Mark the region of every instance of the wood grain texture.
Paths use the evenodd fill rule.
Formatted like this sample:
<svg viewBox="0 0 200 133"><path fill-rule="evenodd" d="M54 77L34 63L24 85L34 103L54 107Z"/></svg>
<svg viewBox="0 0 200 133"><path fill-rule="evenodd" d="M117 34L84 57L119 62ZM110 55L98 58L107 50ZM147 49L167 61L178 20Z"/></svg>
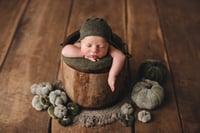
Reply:
<svg viewBox="0 0 200 133"><path fill-rule="evenodd" d="M125 24L125 1L123 0L116 1L112 0L83 0L85 1L79 0L75 0L73 4L72 13L71 11L71 16L68 27L67 28L67 36L80 28L85 19L92 17L97 17L104 18L108 23L111 27L113 32L115 33L124 40L125 38L126 33Z"/></svg>
<svg viewBox="0 0 200 133"><path fill-rule="evenodd" d="M165 50L162 33L156 8L156 6L153 0L128 0L127 6L128 20L128 39L127 37L129 51L133 56L133 57L130 63L131 64L131 68L133 75L134 80L137 73L138 68L141 63L147 59L157 59L163 61L167 65L168 63L167 54ZM181 127L179 122L179 118L173 87L170 75L169 75L167 83L163 86L165 90L165 98L163 104L159 107L151 111L153 119L150 123L144 124L136 120L135 127L135 133L181 133ZM134 113L137 119L137 114L140 109L139 109Z"/></svg>
<svg viewBox="0 0 200 133"><path fill-rule="evenodd" d="M34 110L31 106L31 101L33 97L30 91L31 84L41 82L47 81L51 82L55 82L57 73L60 56L60 49L59 42L63 39L64 35L64 28L66 24L66 16L68 16L68 12L67 7L70 6L69 1L63 0L58 1L42 0L34 0L29 3L27 10L20 24L4 64L1 69L0 78L1 85L0 86L1 93L0 94L0 132L4 132L15 133L17 132L40 133L48 132L49 122L49 117L47 112L38 112Z"/></svg>
<svg viewBox="0 0 200 133"><path fill-rule="evenodd" d="M194 0L190 1L184 0L175 0L173 1L157 1L161 20L165 37L166 46L168 51L169 59L173 75L175 90L176 88L176 95L178 99L178 105L180 109L180 115L182 119L183 129L184 133L198 133L200 130L200 106L199 108L200 100L200 88L199 90L200 72L199 68L200 66L200 41L199 37L200 33L200 1Z"/></svg>
<svg viewBox="0 0 200 133"><path fill-rule="evenodd" d="M0 24L0 34L1 32L0 39L0 70L4 61L9 48L12 42L13 37L19 23L21 16L22 18L23 12L24 12L28 2L28 0L9 0L1 0L0 3L0 19L1 17Z"/></svg>
<svg viewBox="0 0 200 133"><path fill-rule="evenodd" d="M200 4L199 0L170 0L166 1L154 0L57 0L0 0L0 92L0 133L22 133L26 132L31 133L48 133L46 132L59 133L65 132L78 133L124 133L198 133L200 130L200 110L199 106L200 96L199 88L200 45L200 16ZM92 16L101 17L106 19L115 33L121 37L128 45L129 53L133 56L130 60L130 66L133 86L137 73L138 67L147 58L160 59L167 65L170 72L167 82L163 85L165 89L165 98L163 104L159 107L151 111L153 118L151 122L146 124L142 124L137 120L132 128L128 127L124 127L118 122L105 126L90 128L81 127L80 125L74 125L67 127L62 127L55 119L51 120L46 112L37 112L31 106L31 101L33 97L30 91L31 84L45 81L54 82L62 76L57 73L60 61L60 52L61 48L59 45L65 36L79 29L83 21L87 18ZM137 118L137 114L139 110L136 106L135 118Z"/></svg>
<svg viewBox="0 0 200 133"><path fill-rule="evenodd" d="M68 35L79 29L84 20L90 17L100 17L106 19L109 24L115 33L120 36L124 41L125 37L125 31L126 33L125 26L125 1L121 0L117 1L113 0L92 0L94 1L88 0L83 1L81 0L75 0L73 4L73 7L71 13L69 24L67 28L67 34L65 35ZM123 126L119 123L113 123L113 124L100 127L92 128L88 128L82 127L78 125L74 125L67 127L65 127L59 126L56 120L52 120L52 133L63 132L80 133L78 132L85 133L102 133L106 132L111 133L121 133L123 132L130 133L132 132L132 128L128 127L128 128Z"/></svg>
<svg viewBox="0 0 200 133"><path fill-rule="evenodd" d="M118 76L116 83L116 88L114 92L112 92L108 84L108 76L109 72L95 73L87 73L78 71L72 68L66 64L65 63L63 59L61 59L62 73L62 79L65 90L65 91L72 101L77 103L82 107L94 109L95 108L100 108L112 105L116 103L122 97L124 93L124 89L126 89L126 82L127 68L125 70L125 66L124 68Z"/></svg>

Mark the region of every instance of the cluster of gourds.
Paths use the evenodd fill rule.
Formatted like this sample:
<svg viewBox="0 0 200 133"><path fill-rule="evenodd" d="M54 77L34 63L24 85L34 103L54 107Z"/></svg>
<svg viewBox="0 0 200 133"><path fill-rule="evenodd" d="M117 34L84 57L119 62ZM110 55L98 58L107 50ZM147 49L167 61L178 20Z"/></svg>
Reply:
<svg viewBox="0 0 200 133"><path fill-rule="evenodd" d="M134 110L132 105L129 103L125 103L121 106L120 110L122 114L122 116L120 120L123 125L126 126L132 126L134 123L134 118L133 114Z"/></svg>
<svg viewBox="0 0 200 133"><path fill-rule="evenodd" d="M149 59L151 60L147 60L139 66L138 77L139 81L133 86L133 89L131 94L131 98L136 105L141 109L144 109L138 113L138 120L145 123L151 120L151 115L149 111L146 110L150 110L154 109L161 104L164 98L164 90L162 86L161 86L164 82L166 80L167 74L168 72L166 67L161 61L157 60Z"/></svg>
<svg viewBox="0 0 200 133"><path fill-rule="evenodd" d="M123 125L127 127L128 126L133 126L134 122L134 109L132 105L133 104L128 103L124 103L121 107L120 110L122 114L120 121L122 124ZM138 112L138 120L144 123L146 123L150 121L151 119L151 115L149 111L145 110L142 110Z"/></svg>
<svg viewBox="0 0 200 133"><path fill-rule="evenodd" d="M134 85L132 90L131 97L132 101L142 110L138 112L138 120L145 123L151 121L151 115L148 110L154 109L161 104L164 98L164 90L162 85L166 79L168 71L165 65L160 61L151 59L146 61L140 65L139 69L138 74L139 81ZM58 119L59 123L64 126L70 125L73 121L73 117L77 115L80 111L79 105L70 101L67 96L63 88L58 87L48 82L43 83L35 84L31 85L31 92L35 95L32 100L32 107L39 111L47 110L49 115L53 118ZM134 118L133 114L134 110L132 104L128 103L124 103L120 109L122 116L120 120L124 126L132 126L134 122Z"/></svg>
<svg viewBox="0 0 200 133"><path fill-rule="evenodd" d="M67 96L63 89L51 84L52 83L47 82L43 82L43 83L36 84L36 83L31 86L31 93L35 95L32 100L32 106L38 111L47 110L48 113L50 117L57 119L58 119L59 123L64 126L70 125L73 121L73 117L77 115L80 111L80 107L77 104L70 101Z"/></svg>

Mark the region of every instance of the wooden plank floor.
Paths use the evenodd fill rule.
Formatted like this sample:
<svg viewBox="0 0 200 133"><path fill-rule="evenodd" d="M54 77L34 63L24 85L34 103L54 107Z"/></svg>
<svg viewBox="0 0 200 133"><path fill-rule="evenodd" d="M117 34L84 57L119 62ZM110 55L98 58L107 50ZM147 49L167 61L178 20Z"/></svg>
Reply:
<svg viewBox="0 0 200 133"><path fill-rule="evenodd" d="M200 75L200 5L200 1L196 0L170 0L166 1L154 0L77 0L0 0L0 133L27 133L45 133L49 132L56 133L106 133L119 133L123 132L130 133L199 133L200 129ZM133 85L135 82L135 78L138 67L143 61L149 58L158 59L162 60L167 65L170 72L167 82L163 85L165 89L165 98L163 104L158 108L151 111L153 119L150 123L144 124L136 120L133 127L124 127L118 122L106 126L91 128L85 128L75 125L67 127L63 127L58 124L56 120L51 120L46 112L37 112L31 106L31 101L33 96L30 91L31 83L47 81L54 83L58 76L61 48L59 44L63 41L64 37L79 29L84 19L93 16L102 17L106 19L111 26L114 32L120 36L127 44L127 48L132 57L130 60L130 71Z"/></svg>

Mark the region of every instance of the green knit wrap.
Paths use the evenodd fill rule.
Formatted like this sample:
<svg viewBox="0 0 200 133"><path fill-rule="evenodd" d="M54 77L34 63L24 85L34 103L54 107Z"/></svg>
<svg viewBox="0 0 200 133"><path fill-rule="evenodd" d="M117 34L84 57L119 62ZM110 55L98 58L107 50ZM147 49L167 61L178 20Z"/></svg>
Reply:
<svg viewBox="0 0 200 133"><path fill-rule="evenodd" d="M71 58L62 56L65 63L71 67L79 71L90 73L95 73L108 72L112 64L112 57L108 55L109 56L106 56L99 61L95 62L89 60L84 58Z"/></svg>

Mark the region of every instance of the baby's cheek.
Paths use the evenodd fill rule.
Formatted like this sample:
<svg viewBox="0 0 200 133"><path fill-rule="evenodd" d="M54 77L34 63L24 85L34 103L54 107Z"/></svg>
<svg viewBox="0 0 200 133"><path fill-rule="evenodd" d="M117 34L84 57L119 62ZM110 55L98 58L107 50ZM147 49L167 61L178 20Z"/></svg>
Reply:
<svg viewBox="0 0 200 133"><path fill-rule="evenodd" d="M82 49L81 52L83 55L86 55L90 52L88 50Z"/></svg>
<svg viewBox="0 0 200 133"><path fill-rule="evenodd" d="M106 56L108 52L104 51L103 50L100 54L101 58L102 57Z"/></svg>

